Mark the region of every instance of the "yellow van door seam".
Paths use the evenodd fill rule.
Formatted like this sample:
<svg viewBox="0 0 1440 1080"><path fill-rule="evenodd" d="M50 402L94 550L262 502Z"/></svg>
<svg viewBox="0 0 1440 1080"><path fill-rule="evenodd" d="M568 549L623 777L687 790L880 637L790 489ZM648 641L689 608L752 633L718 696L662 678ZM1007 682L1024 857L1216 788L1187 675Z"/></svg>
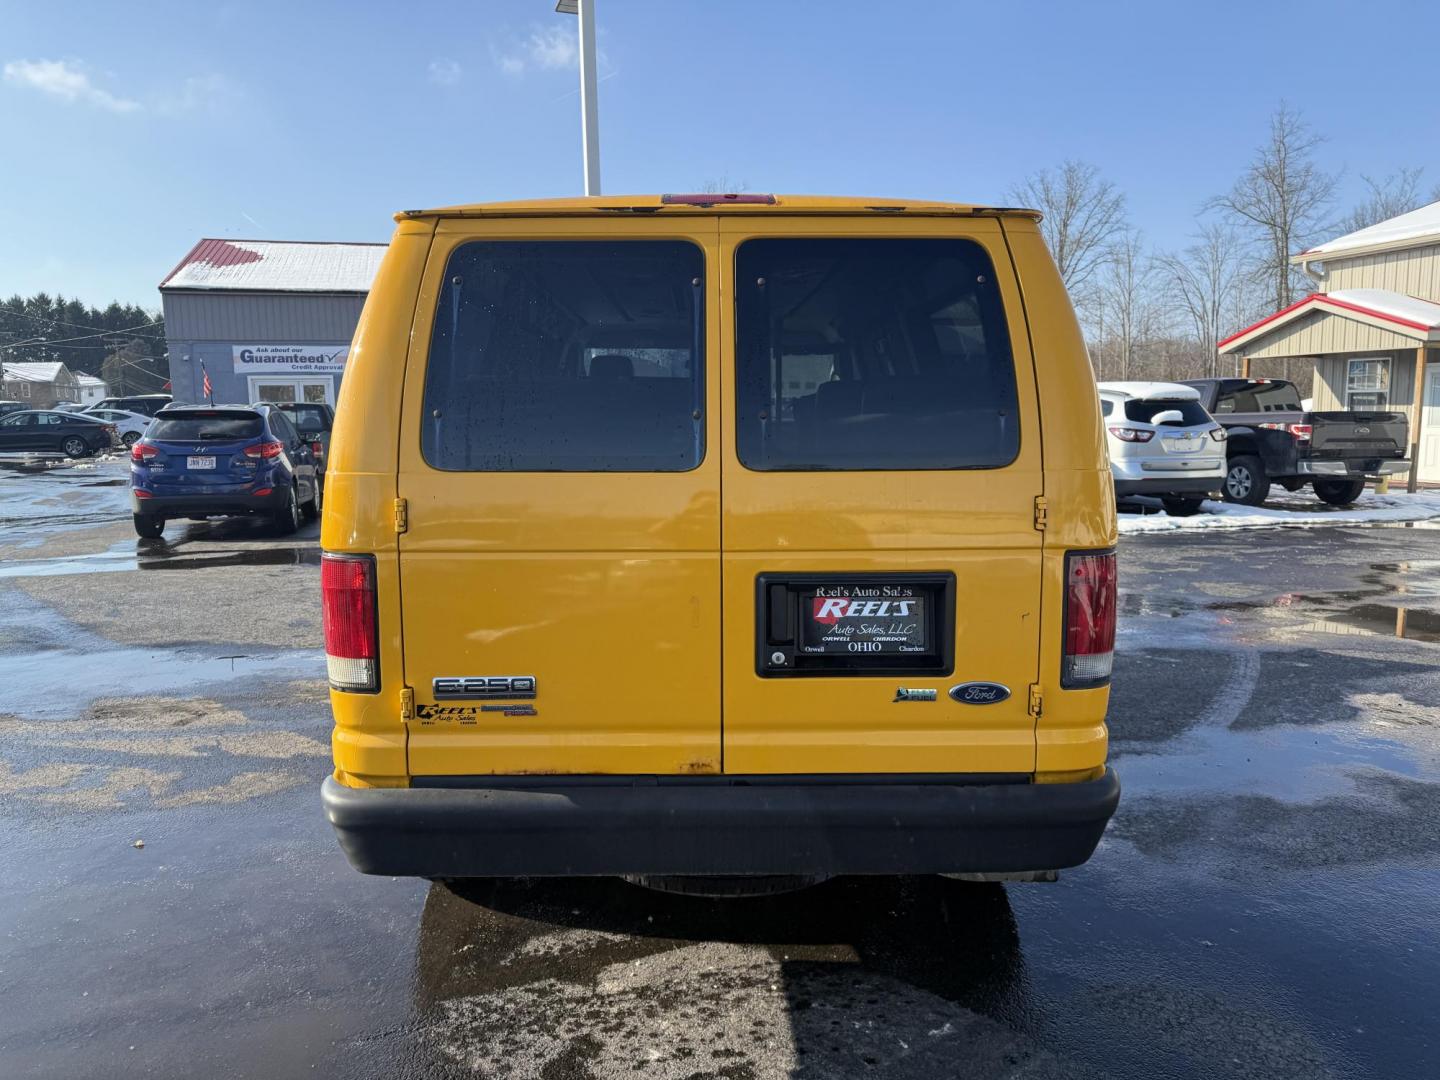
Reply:
<svg viewBox="0 0 1440 1080"><path fill-rule="evenodd" d="M712 365L707 351L706 365L707 383L712 366L716 377L716 421L718 465L716 473L717 493L717 533L719 648L719 682L718 686L719 726L719 770L722 775L726 772L725 706L726 702L725 637L726 632L725 553L724 535L725 505L724 479L726 455L730 448L725 425L724 365L726 352L725 287L726 277L723 255L724 238L719 214L714 216L715 240L712 250L713 266L706 271L715 275L715 312L719 349ZM704 339L708 344L710 337L707 324ZM706 305L708 323L710 305Z"/></svg>
<svg viewBox="0 0 1440 1080"><path fill-rule="evenodd" d="M1043 413L1036 347L1025 297L1025 285L1012 249L1003 217L996 217L1019 297L1030 358L1031 375L1034 385L1036 416L1036 428L1039 433L1040 489L1036 496L1038 518L1040 508L1044 505L1046 473ZM1045 582L1047 534L1037 521L1040 556L1037 572L1039 577L1037 622L1034 658L1035 681L1030 688L1031 700L1033 768L1038 767L1040 713L1038 705L1043 692L1041 662L1044 645L1041 635L1045 634Z"/></svg>
<svg viewBox="0 0 1440 1080"><path fill-rule="evenodd" d="M404 365L399 382L399 422L395 435L395 452L394 497L397 503L401 501L400 482L403 431L405 427L405 384L416 349L415 324L421 295L424 291L425 272L429 267L434 248L435 224L432 220L425 254L413 299ZM395 572L396 588L399 602L396 609L399 614L396 630L400 647L400 671L402 722L405 739L405 768L407 779L410 774L409 740L413 715L414 692L408 682L404 613L405 609L404 592L405 583L402 568L402 535L397 531L394 542ZM406 719L407 695L411 716ZM408 503L405 523L408 530ZM428 341L426 345L428 361Z"/></svg>

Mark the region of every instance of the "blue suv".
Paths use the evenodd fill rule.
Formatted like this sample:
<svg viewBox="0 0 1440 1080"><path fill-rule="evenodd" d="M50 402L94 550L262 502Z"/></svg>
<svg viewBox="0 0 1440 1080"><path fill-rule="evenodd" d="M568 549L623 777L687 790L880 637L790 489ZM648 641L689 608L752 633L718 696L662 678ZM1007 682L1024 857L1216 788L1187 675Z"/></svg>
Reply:
<svg viewBox="0 0 1440 1080"><path fill-rule="evenodd" d="M281 533L297 530L304 516L318 518L323 497L314 447L302 438L284 411L269 405L241 406L169 406L159 411L131 452L132 511L135 529L140 538L159 538L167 518L203 519L211 516L264 515L271 518Z"/></svg>

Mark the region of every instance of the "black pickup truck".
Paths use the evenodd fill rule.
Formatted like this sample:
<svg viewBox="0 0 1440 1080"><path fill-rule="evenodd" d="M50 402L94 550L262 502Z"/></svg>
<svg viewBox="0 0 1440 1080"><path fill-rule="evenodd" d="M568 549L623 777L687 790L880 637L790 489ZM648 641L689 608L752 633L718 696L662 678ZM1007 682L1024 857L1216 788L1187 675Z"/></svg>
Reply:
<svg viewBox="0 0 1440 1080"><path fill-rule="evenodd" d="M1296 387L1286 380L1234 379L1184 380L1201 392L1201 403L1227 431L1228 472L1221 490L1226 501L1258 506L1266 497L1273 480L1292 492L1311 482L1318 498L1333 505L1348 505L1361 495L1367 479L1407 471L1408 421L1404 413L1377 411L1304 412Z"/></svg>

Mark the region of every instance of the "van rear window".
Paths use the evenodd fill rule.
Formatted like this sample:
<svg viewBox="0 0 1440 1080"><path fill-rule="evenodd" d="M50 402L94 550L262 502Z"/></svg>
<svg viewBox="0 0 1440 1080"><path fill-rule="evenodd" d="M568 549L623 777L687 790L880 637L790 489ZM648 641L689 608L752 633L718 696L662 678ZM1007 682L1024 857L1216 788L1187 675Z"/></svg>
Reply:
<svg viewBox="0 0 1440 1080"><path fill-rule="evenodd" d="M737 312L738 452L743 465L756 470L851 470L997 468L1012 463L1020 450L1015 373L1006 319L991 260L979 244L962 239L816 239L751 239L737 251Z"/></svg>
<svg viewBox="0 0 1440 1080"><path fill-rule="evenodd" d="M432 467L453 471L686 471L698 466L704 454L703 252L686 241L484 241L460 245L447 264L432 337L425 386L421 452Z"/></svg>

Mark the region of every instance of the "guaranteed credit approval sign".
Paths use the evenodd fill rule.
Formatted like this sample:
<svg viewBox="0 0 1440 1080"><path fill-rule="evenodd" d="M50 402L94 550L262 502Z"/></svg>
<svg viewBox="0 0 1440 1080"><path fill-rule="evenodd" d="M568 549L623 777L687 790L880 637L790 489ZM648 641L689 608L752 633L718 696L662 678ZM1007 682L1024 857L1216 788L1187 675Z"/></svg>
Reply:
<svg viewBox="0 0 1440 1080"><path fill-rule="evenodd" d="M258 345L232 345L233 368L237 374L338 374L343 372L349 346L256 344Z"/></svg>

